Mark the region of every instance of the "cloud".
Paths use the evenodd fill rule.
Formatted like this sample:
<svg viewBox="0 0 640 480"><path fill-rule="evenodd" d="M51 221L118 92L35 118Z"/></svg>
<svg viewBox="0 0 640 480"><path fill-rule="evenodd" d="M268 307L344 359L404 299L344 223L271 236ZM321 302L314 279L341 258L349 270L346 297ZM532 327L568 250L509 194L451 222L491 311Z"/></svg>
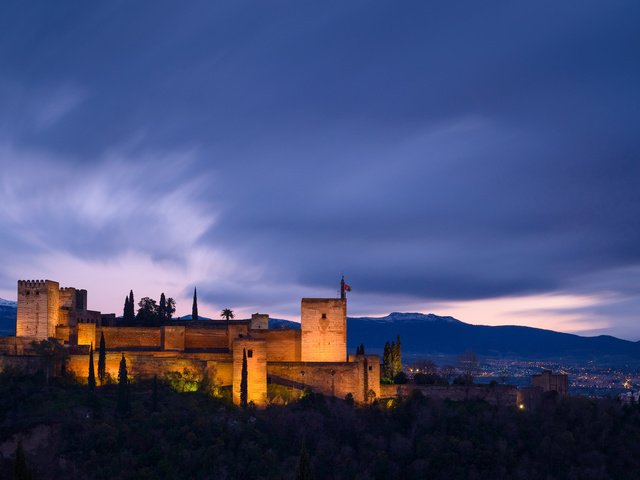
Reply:
<svg viewBox="0 0 640 480"><path fill-rule="evenodd" d="M137 289L170 290L188 306L194 284L213 310L225 305L246 313L259 310L295 319L300 296L333 295L342 272L355 287L350 303L352 313L361 315L408 309L424 311L437 304L468 321L524 320L511 301L520 298L531 322L557 321L560 328L633 333L636 274L640 261L638 112L640 73L635 46L640 40L632 11L612 4L554 5L551 11L525 5L460 5L340 3L280 7L243 3L130 9L125 17L113 16L105 6L85 10L5 12L14 21L3 30L6 48L0 48L0 165L0 248L8 252L3 271L43 273L77 284L95 282L94 270L106 269L119 290ZM474 317L472 309L496 301L504 306ZM104 310L122 294L96 299ZM551 305L550 298L572 300L561 306ZM0 293L12 286L0 276Z"/></svg>

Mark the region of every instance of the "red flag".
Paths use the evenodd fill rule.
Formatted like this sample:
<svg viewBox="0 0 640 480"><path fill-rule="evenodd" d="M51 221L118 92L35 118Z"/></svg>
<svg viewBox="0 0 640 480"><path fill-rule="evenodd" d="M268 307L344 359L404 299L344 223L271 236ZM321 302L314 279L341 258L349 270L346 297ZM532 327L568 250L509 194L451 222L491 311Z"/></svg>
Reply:
<svg viewBox="0 0 640 480"><path fill-rule="evenodd" d="M345 283L344 286L344 290L350 292L352 290L350 286L349 285Z"/></svg>

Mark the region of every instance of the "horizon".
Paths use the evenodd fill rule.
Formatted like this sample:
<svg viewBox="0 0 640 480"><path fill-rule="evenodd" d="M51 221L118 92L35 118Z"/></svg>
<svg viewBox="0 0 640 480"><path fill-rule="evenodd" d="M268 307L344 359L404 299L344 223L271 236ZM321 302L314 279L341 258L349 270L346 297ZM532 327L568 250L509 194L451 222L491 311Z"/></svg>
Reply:
<svg viewBox="0 0 640 480"><path fill-rule="evenodd" d="M196 2L187 6L160 1L151 10L144 5L55 5L38 1L29 9L11 1L0 6L0 240L0 298L15 299L17 278L47 278L88 291L88 308L120 315L126 293L158 299L161 292L175 299L180 316L190 313L194 286L203 313L229 308L244 316L263 310L278 319L299 318L299 298L335 296L341 274L352 287L349 316L379 316L391 311L433 312L472 324L528 326L588 336L605 334L632 341L640 341L640 147L637 141L640 95L638 4L523 5L479 5L471 1L450 5L328 2L322 5Z"/></svg>

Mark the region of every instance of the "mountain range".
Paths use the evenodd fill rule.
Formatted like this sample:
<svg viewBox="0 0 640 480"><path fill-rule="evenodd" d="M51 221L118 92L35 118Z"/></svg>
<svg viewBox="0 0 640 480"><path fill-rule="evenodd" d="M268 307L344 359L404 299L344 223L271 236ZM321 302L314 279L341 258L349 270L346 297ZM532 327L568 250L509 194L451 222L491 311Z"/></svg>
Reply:
<svg viewBox="0 0 640 480"><path fill-rule="evenodd" d="M364 344L368 352L381 353L385 342L394 340L400 335L404 355L431 355L435 354L454 355L467 351L472 351L479 355L539 359L570 357L583 360L619 357L640 360L640 342L633 342L606 335L587 337L530 327L516 326L484 326L465 323L452 317L431 314L394 312L384 317L348 317L348 349L353 352L359 344ZM0 299L0 335L15 335L16 302ZM271 317L269 329L300 328L300 323ZM181 320L189 320L191 316L186 315ZM200 320L210 320L203 316Z"/></svg>

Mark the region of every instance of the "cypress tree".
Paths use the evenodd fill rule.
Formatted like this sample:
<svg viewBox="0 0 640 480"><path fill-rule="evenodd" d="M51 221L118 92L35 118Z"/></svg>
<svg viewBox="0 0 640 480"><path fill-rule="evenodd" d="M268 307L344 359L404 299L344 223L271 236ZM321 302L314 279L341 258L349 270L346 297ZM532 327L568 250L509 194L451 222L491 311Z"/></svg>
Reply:
<svg viewBox="0 0 640 480"><path fill-rule="evenodd" d="M383 375L388 378L392 378L391 371L391 346L388 340L385 344L383 354Z"/></svg>
<svg viewBox="0 0 640 480"><path fill-rule="evenodd" d="M394 361L394 377L402 371L402 363L401 346L401 342L400 337L398 334L394 347L393 359Z"/></svg>
<svg viewBox="0 0 640 480"><path fill-rule="evenodd" d="M128 319L129 305L129 297L125 295L125 299L123 311L123 322L126 323Z"/></svg>
<svg viewBox="0 0 640 480"><path fill-rule="evenodd" d="M158 307L158 318L161 323L167 320L167 305L166 298L164 293L161 293L160 299Z"/></svg>
<svg viewBox="0 0 640 480"><path fill-rule="evenodd" d="M120 362L118 376L117 406L117 411L120 415L124 415L128 414L130 410L128 381L128 375L125 356L123 352L122 357Z"/></svg>
<svg viewBox="0 0 640 480"><path fill-rule="evenodd" d="M16 457L15 462L14 472L16 480L31 480L31 475L27 466L23 447L21 439L19 440L17 445L15 457Z"/></svg>
<svg viewBox="0 0 640 480"><path fill-rule="evenodd" d="M104 334L102 331L99 348L98 371L98 377L101 385L103 385L105 381L106 375L106 348Z"/></svg>
<svg viewBox="0 0 640 480"><path fill-rule="evenodd" d="M198 320L198 315L197 296L197 290L194 286L194 292L192 310L192 320Z"/></svg>
<svg viewBox="0 0 640 480"><path fill-rule="evenodd" d="M135 320L135 308L134 295L132 290L130 290L130 293L128 298L127 309L125 313L124 318L125 323L132 324Z"/></svg>
<svg viewBox="0 0 640 480"><path fill-rule="evenodd" d="M94 368L93 355L93 348L92 344L90 348L89 359L88 384L89 390L92 393L95 389L96 385L96 381Z"/></svg>
<svg viewBox="0 0 640 480"><path fill-rule="evenodd" d="M248 371L247 362L246 349L243 348L243 354L242 367L240 389L240 402L242 407L246 409L248 402Z"/></svg>
<svg viewBox="0 0 640 480"><path fill-rule="evenodd" d="M313 478L311 469L311 465L308 452L305 443L303 443L300 454L296 474L296 480L310 480Z"/></svg>

